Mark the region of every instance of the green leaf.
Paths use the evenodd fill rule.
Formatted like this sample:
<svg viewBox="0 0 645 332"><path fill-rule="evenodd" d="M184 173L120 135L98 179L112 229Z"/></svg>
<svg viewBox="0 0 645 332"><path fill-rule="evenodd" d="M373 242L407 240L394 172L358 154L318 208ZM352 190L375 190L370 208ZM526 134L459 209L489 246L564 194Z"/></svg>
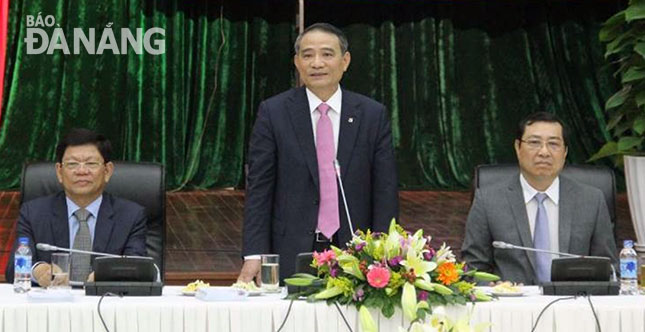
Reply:
<svg viewBox="0 0 645 332"><path fill-rule="evenodd" d="M625 12L624 10L617 13L608 19L603 25L599 33L599 40L602 42L606 42L614 39L618 34L621 30L622 27L625 22Z"/></svg>
<svg viewBox="0 0 645 332"><path fill-rule="evenodd" d="M587 160L588 162L596 160L610 156L618 153L618 145L615 141L610 141L605 144L602 148Z"/></svg>
<svg viewBox="0 0 645 332"><path fill-rule="evenodd" d="M615 111L610 117L610 119L606 127L607 130L611 130L621 121L624 116L624 114L623 112Z"/></svg>
<svg viewBox="0 0 645 332"><path fill-rule="evenodd" d="M637 107L641 107L641 106L645 105L645 89L643 90L638 92L635 97L635 101L637 105Z"/></svg>
<svg viewBox="0 0 645 332"><path fill-rule="evenodd" d="M324 299L328 299L336 296L342 294L342 289L337 287L331 287L333 288L328 288L320 292L315 295L315 299L319 300Z"/></svg>
<svg viewBox="0 0 645 332"><path fill-rule="evenodd" d="M377 332L378 330L375 322L371 314L366 306L361 306L359 310L359 315L361 326L363 332Z"/></svg>
<svg viewBox="0 0 645 332"><path fill-rule="evenodd" d="M309 286L312 284L312 280L314 279L304 278L285 278L284 281L287 285L298 286Z"/></svg>
<svg viewBox="0 0 645 332"><path fill-rule="evenodd" d="M489 301L492 299L491 296L490 296L486 294L482 291L478 289L475 289L474 293L476 300L481 301Z"/></svg>
<svg viewBox="0 0 645 332"><path fill-rule="evenodd" d="M382 314L387 318L388 318L392 317L395 311L395 308L392 302L388 302L384 304L381 309Z"/></svg>
<svg viewBox="0 0 645 332"><path fill-rule="evenodd" d="M633 40L633 36L631 30L625 33L618 36L613 40L606 45L605 59L614 54L620 53L626 46L631 45Z"/></svg>
<svg viewBox="0 0 645 332"><path fill-rule="evenodd" d="M625 21L628 22L639 19L644 19L645 17L645 2L633 2L633 3L629 5L625 11Z"/></svg>
<svg viewBox="0 0 645 332"><path fill-rule="evenodd" d="M416 306L417 311L422 311L431 309L427 301L419 301Z"/></svg>
<svg viewBox="0 0 645 332"><path fill-rule="evenodd" d="M621 121L623 122L618 123L616 127L614 128L613 132L613 136L617 138L620 138L624 133L630 129L631 129L631 123L626 121Z"/></svg>
<svg viewBox="0 0 645 332"><path fill-rule="evenodd" d="M599 40L602 42L609 42L617 38L622 30L620 26L612 26L610 27L603 27L599 32Z"/></svg>
<svg viewBox="0 0 645 332"><path fill-rule="evenodd" d="M622 76L622 83L627 83L631 82L645 78L645 71L643 68L635 67L630 67Z"/></svg>
<svg viewBox="0 0 645 332"><path fill-rule="evenodd" d="M411 321L413 321L417 318L416 309L417 304L416 293L415 287L411 283L406 282L403 287L403 290L401 300L401 304L403 313L405 317Z"/></svg>
<svg viewBox="0 0 645 332"><path fill-rule="evenodd" d="M426 310L421 310L417 312L418 317L420 321L425 321L426 315Z"/></svg>
<svg viewBox="0 0 645 332"><path fill-rule="evenodd" d="M627 136L619 139L618 144L618 150L621 151L626 151L631 149L641 144L644 138L642 137Z"/></svg>
<svg viewBox="0 0 645 332"><path fill-rule="evenodd" d="M603 25L603 27L613 27L618 25L622 25L625 21L625 10L623 10L618 12L609 18Z"/></svg>
<svg viewBox="0 0 645 332"><path fill-rule="evenodd" d="M644 58L645 60L645 42L641 42L643 41L639 42L634 46L634 51L642 57L640 58Z"/></svg>
<svg viewBox="0 0 645 332"><path fill-rule="evenodd" d="M475 269L471 269L466 272L461 273L463 274L461 275L466 276L470 277L473 276L476 271L477 273L477 270Z"/></svg>
<svg viewBox="0 0 645 332"><path fill-rule="evenodd" d="M453 293L453 291L449 288L441 284L437 283L432 283L433 287L434 287L434 291L442 295L449 295Z"/></svg>
<svg viewBox="0 0 645 332"><path fill-rule="evenodd" d="M617 107L623 104L629 95L629 91L631 90L631 87L625 87L617 92L608 99L605 105L605 109L609 109Z"/></svg>
<svg viewBox="0 0 645 332"><path fill-rule="evenodd" d="M414 283L415 286L423 290L430 291L430 292L434 291L434 287L432 283L426 280L422 279L416 279Z"/></svg>
<svg viewBox="0 0 645 332"><path fill-rule="evenodd" d="M639 135L643 135L643 134L645 131L645 114L642 114L635 119L632 127L634 131L635 132Z"/></svg>
<svg viewBox="0 0 645 332"><path fill-rule="evenodd" d="M494 274L487 273L485 272L480 272L478 271L474 273L474 275L475 279L483 281L496 281L500 279L500 277Z"/></svg>

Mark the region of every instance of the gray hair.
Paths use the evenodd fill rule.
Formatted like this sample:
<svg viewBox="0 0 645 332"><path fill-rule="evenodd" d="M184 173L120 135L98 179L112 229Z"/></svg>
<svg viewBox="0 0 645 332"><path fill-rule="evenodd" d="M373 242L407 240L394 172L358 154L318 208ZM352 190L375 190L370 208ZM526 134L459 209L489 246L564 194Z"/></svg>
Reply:
<svg viewBox="0 0 645 332"><path fill-rule="evenodd" d="M348 50L348 42L347 38L343 32L338 28L328 23L316 23L307 27L303 32L298 35L294 44L294 48L295 54L298 54L300 47L300 43L303 36L308 33L312 31L320 31L332 34L338 38L341 52L341 54L345 54Z"/></svg>

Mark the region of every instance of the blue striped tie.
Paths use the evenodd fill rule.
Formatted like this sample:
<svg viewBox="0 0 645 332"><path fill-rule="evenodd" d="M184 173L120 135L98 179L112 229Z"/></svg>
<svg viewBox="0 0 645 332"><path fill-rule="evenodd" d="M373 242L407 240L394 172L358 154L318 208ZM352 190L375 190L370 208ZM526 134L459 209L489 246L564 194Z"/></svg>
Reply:
<svg viewBox="0 0 645 332"><path fill-rule="evenodd" d="M544 200L548 196L544 193L537 193L535 196L538 206L535 222L534 237L534 247L537 249L550 250L550 238L548 218L544 204ZM549 282L551 278L551 254L536 252L536 276L539 283Z"/></svg>

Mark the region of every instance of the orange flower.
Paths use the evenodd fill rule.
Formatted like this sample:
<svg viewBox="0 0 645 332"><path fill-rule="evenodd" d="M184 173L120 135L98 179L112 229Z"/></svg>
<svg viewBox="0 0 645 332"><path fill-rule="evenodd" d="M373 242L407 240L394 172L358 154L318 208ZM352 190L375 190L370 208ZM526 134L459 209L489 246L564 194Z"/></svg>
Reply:
<svg viewBox="0 0 645 332"><path fill-rule="evenodd" d="M437 279L445 285L449 285L459 280L459 276L458 271L454 263L450 262L446 262L442 264L437 268L438 274Z"/></svg>

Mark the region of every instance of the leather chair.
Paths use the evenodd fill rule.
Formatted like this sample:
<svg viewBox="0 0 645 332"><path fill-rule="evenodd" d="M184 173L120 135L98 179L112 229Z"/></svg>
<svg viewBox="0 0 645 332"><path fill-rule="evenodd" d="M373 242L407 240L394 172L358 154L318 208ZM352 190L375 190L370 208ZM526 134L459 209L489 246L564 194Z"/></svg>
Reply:
<svg viewBox="0 0 645 332"><path fill-rule="evenodd" d="M159 268L162 280L164 279L165 215L165 178L163 165L156 163L146 163L124 162L114 162L115 166L114 174L106 186L105 191L117 196L137 203L145 207L147 214L147 228L146 243L148 256L152 257ZM55 162L36 162L24 164L21 185L21 203L62 190L55 173Z"/></svg>
<svg viewBox="0 0 645 332"><path fill-rule="evenodd" d="M603 192L609 212L611 222L615 238L616 210L616 205L615 201L616 193L616 185L615 176L613 170L606 166L584 165L575 165L571 164L565 166L561 174L579 182L585 184L598 188ZM511 176L519 176L519 168L517 164L491 164L487 165L477 165L473 179L473 195L471 198L471 203L474 196L475 189L504 181Z"/></svg>

